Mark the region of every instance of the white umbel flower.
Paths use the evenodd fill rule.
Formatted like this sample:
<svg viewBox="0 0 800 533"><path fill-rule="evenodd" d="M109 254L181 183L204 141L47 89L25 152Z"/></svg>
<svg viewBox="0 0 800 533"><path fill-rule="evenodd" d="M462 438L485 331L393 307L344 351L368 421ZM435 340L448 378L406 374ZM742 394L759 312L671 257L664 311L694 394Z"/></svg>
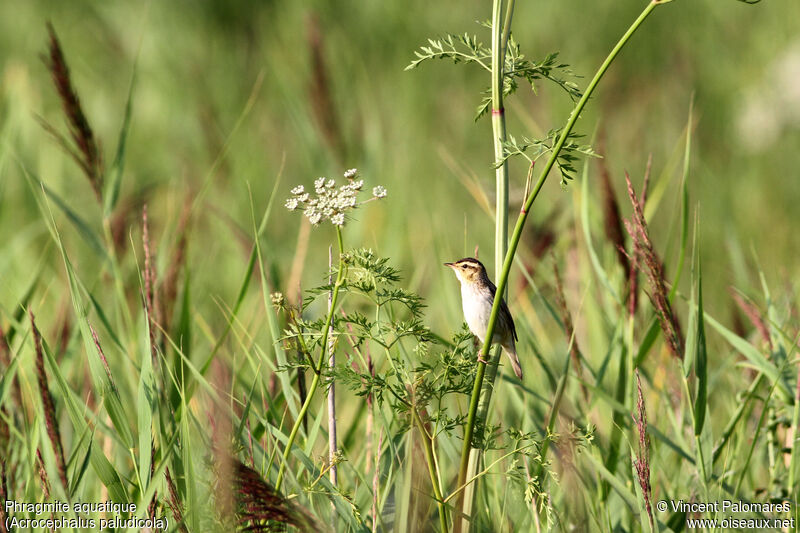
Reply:
<svg viewBox="0 0 800 533"><path fill-rule="evenodd" d="M306 192L304 185L297 185L291 189L292 196L286 200L285 207L290 210L301 208L311 224L316 226L326 220L330 221L332 225L339 227L344 225L346 212L356 208L362 203L381 198L386 197L386 189L380 185L373 188L373 197L361 202L358 201L358 195L364 185L364 180L355 178L359 175L357 169L353 168L346 171L343 175L349 180L344 184L337 187L335 180L324 177L317 178L314 182L314 193Z"/></svg>

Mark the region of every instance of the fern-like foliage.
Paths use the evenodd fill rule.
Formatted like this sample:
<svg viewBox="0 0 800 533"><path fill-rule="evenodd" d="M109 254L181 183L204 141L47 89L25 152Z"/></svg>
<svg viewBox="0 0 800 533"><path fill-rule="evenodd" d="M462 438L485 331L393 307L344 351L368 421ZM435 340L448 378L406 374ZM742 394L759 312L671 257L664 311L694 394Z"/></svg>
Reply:
<svg viewBox="0 0 800 533"><path fill-rule="evenodd" d="M465 33L463 35L447 34L439 39L428 39L429 46L421 46L419 50L414 52L416 58L404 70L412 70L427 60L436 59L452 60L455 64L462 63L476 63L486 70L491 72L491 50L478 41L476 36Z"/></svg>
<svg viewBox="0 0 800 533"><path fill-rule="evenodd" d="M504 98L516 92L521 82L528 85L535 94L538 90L538 84L544 79L561 88L574 102L582 97L582 92L575 81L578 77L566 63L560 61L556 51L537 61L529 59L522 53L520 45L511 34L507 42L503 67L502 90ZM416 57L405 69L410 70L429 60L436 59L450 60L456 63L474 63L491 73L491 50L480 42L476 36L448 34L439 39L429 39L427 45L414 52ZM560 130L551 130L546 138L538 140L523 138L519 142L509 135L504 151L504 157L494 165L498 168L511 157L522 155L532 162L542 155L551 152L560 134ZM564 187L575 174L575 163L579 156L597 156L591 147L575 141L582 136L571 132L556 161L561 175L561 183ZM485 88L481 93L481 100L476 108L475 121L488 114L492 106L491 88ZM482 26L491 29L491 23L483 22Z"/></svg>
<svg viewBox="0 0 800 533"><path fill-rule="evenodd" d="M545 154L551 153L561 134L561 129L554 129L549 131L547 136L542 139L530 139L524 136L519 140L513 136L509 136L503 147L504 155L501 160L494 163L497 168L510 158L516 156L522 156L532 164ZM564 187L569 180L573 179L576 172L575 163L581 155L589 157L601 157L587 144L581 144L577 141L584 136L570 131L556 161L557 166L561 175L561 183Z"/></svg>
<svg viewBox="0 0 800 533"><path fill-rule="evenodd" d="M547 79L561 88L574 100L580 98L581 92L578 86L573 80L576 76L567 64L558 61L558 53L550 54L540 61L532 61L522 54L520 46L511 35L507 44L503 80L503 94L507 96L514 93L518 88L520 80L524 80L536 93L538 80ZM405 70L416 68L423 62L434 59L450 60L454 63L474 63L491 73L491 50L480 42L476 36L466 33L461 35L447 34L439 39L428 39L428 46L422 46L415 53L416 59L412 60ZM487 89L482 92L482 99L476 110L475 121L486 114L491 109L491 90Z"/></svg>
<svg viewBox="0 0 800 533"><path fill-rule="evenodd" d="M573 73L568 64L559 62L557 52L549 54L543 59L539 61L532 61L528 59L521 53L520 46L511 35L509 39L504 66L503 93L504 97L511 95L517 90L521 80L529 84L534 93L537 93L537 84L539 80L546 79L556 84L574 101L582 96L581 90L573 80L579 77ZM491 88L484 90L481 102L476 110L475 120L479 119L491 109Z"/></svg>

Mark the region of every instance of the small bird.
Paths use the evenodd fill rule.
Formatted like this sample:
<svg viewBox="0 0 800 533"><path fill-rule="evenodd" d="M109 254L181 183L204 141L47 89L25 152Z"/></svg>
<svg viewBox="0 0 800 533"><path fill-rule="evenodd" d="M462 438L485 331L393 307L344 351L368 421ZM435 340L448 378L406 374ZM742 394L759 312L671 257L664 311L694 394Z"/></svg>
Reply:
<svg viewBox="0 0 800 533"><path fill-rule="evenodd" d="M493 304L496 293L496 287L490 280L483 264L478 260L471 258L465 258L451 263L443 263L454 271L460 283L464 316L471 332L480 340L481 344L485 343L485 338ZM518 339L513 319L504 298L501 303L493 337L493 341L500 344L510 359L512 367L517 377L522 381L523 375L515 344ZM478 360L487 363L482 354L478 353Z"/></svg>

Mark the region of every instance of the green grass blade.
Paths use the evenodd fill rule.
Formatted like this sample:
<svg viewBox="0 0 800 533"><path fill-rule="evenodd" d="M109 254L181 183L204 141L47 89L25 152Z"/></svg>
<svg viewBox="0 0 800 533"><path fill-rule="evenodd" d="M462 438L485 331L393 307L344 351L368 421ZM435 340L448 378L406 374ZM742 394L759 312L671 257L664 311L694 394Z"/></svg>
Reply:
<svg viewBox="0 0 800 533"><path fill-rule="evenodd" d="M604 461L604 466L612 475L616 472L621 450L621 441L623 436L622 432L630 415L627 410L621 411L615 410L612 419L612 423L610 429L611 436L607 455ZM628 361L629 356L628 351L624 345L620 344L617 378L614 401L619 405L624 406L628 388ZM608 491L608 485L604 484L603 491L606 495Z"/></svg>
<svg viewBox="0 0 800 533"><path fill-rule="evenodd" d="M89 326L87 311L82 301L78 280L59 234L58 242L68 279L73 306L89 363L90 375L95 389L103 400L103 404L122 443L129 449L133 447L133 435L128 423L130 419L123 407L120 395L112 376L107 373Z"/></svg>
<svg viewBox="0 0 800 533"><path fill-rule="evenodd" d="M34 292L39 283L42 272L42 268L40 267L29 285L16 305L9 328L4 332L8 345L12 346L17 333L20 330L18 326L25 315Z"/></svg>
<svg viewBox="0 0 800 533"><path fill-rule="evenodd" d="M125 163L126 147L131 120L132 112L132 106L136 74L136 66L134 66L130 81L123 119L120 131L114 160L106 178L105 189L103 192L103 205L104 217L108 218L114 210L118 200Z"/></svg>
<svg viewBox="0 0 800 533"><path fill-rule="evenodd" d="M693 104L692 100L689 111L689 115L686 128L686 140L684 152L684 157L683 172L681 182L681 232L679 254L677 266L672 288L669 294L670 302L674 299L684 267L689 233L689 195L688 186L689 166L692 142Z"/></svg>
<svg viewBox="0 0 800 533"><path fill-rule="evenodd" d="M118 337L105 312L102 307L93 294L89 293L88 294L92 307L112 340L119 350L123 351L124 353L125 349Z"/></svg>
<svg viewBox="0 0 800 533"><path fill-rule="evenodd" d="M150 451L153 441L152 421L153 413L158 411L158 396L152 364L151 350L146 349L149 343L149 339L142 344L141 366L137 396L137 434L139 461L139 475L142 491L146 490L150 483L151 457Z"/></svg>
<svg viewBox="0 0 800 533"><path fill-rule="evenodd" d="M96 391L103 400L104 406L117 432L116 436L129 449L133 447L133 438L131 430L127 423L129 419L125 412L116 386L111 375L106 372L89 327L87 311L83 303L80 289L81 285L73 269L51 211L40 196L36 195L37 201L53 238L59 249L64 267L68 278L70 295L89 363L91 378ZM25 171L32 185L34 179Z"/></svg>
<svg viewBox="0 0 800 533"><path fill-rule="evenodd" d="M98 256L107 261L109 257L98 235L85 220L66 204L62 198L42 182L35 178L38 183L46 194L65 215L67 218L77 230L79 234L89 247L96 252Z"/></svg>
<svg viewBox="0 0 800 533"><path fill-rule="evenodd" d="M708 358L706 342L702 281L702 270L698 252L697 257L697 273L696 290L697 294L696 317L696 329L694 343L694 354L695 374L697 382L696 394L694 404L694 434L699 437L703 431L707 408L708 375L707 362Z"/></svg>
<svg viewBox="0 0 800 533"><path fill-rule="evenodd" d="M703 313L705 321L725 339L729 344L746 358L754 368L765 374L770 381L777 384L777 391L785 401L791 401L792 395L790 388L781 378L781 374L776 366L765 358L757 349L744 339L725 327L707 313Z"/></svg>
<svg viewBox="0 0 800 533"><path fill-rule="evenodd" d="M193 453L195 440L191 433L191 428L189 424L189 417L186 402L181 404L182 416L180 422L181 447L182 455L181 453L182 464L185 481L186 515L183 519L187 522L190 531L200 531L200 513L201 505L198 491L198 487L200 480L196 478L194 461L195 457L195 453Z"/></svg>

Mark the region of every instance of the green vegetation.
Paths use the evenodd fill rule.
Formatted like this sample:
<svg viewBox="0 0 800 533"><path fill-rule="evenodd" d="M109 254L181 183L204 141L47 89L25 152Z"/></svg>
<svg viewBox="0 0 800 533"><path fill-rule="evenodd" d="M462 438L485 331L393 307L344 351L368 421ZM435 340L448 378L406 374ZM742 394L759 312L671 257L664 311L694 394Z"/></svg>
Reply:
<svg viewBox="0 0 800 533"><path fill-rule="evenodd" d="M795 519L800 485L800 379L796 217L800 50L795 24L800 6L765 2L755 6L733 0L605 3L578 2L469 4L322 2L105 3L36 1L0 5L0 362L0 499L24 503L67 502L67 509L3 509L0 518L74 520L64 529L123 529L140 530L146 518L166 519L169 531L294 530L305 531L688 531L687 518ZM489 365L475 362L478 348L463 323L458 284L442 263L478 253L506 297L516 322L525 381L520 383L495 352ZM723 511L721 502L792 503L777 510ZM673 509L677 501L721 503L718 510ZM76 507L113 501L136 509Z"/></svg>

